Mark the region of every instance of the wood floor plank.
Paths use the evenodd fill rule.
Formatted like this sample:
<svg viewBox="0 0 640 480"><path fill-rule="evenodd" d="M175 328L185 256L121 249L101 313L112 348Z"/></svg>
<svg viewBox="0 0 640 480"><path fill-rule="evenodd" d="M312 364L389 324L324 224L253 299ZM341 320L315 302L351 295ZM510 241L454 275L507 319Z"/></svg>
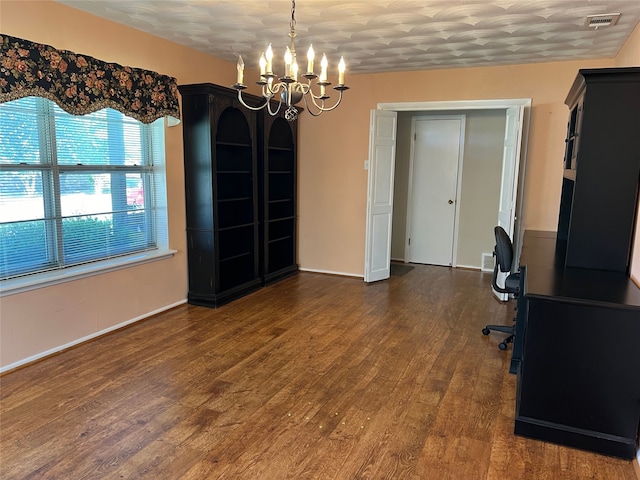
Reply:
<svg viewBox="0 0 640 480"><path fill-rule="evenodd" d="M216 309L184 305L0 377L0 479L220 479L435 479L439 480L568 479L636 480L633 463L515 436L513 432L516 382L508 372L510 352L499 351L500 334L482 335L480 330L486 323L511 323L514 306L500 303L490 293L490 275L466 270L417 265L409 274L368 285L360 279L303 272Z"/></svg>

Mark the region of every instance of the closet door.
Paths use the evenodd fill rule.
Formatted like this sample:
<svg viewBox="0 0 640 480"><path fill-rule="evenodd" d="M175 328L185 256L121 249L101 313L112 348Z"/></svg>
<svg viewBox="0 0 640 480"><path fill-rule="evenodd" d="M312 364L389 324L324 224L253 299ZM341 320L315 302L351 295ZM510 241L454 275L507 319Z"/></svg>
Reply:
<svg viewBox="0 0 640 480"><path fill-rule="evenodd" d="M262 204L262 278L265 285L294 274L298 271L296 248L297 240L297 197L296 193L297 183L297 122L289 122L282 117L269 117L265 114L264 129L265 145L263 149L262 175L263 179Z"/></svg>

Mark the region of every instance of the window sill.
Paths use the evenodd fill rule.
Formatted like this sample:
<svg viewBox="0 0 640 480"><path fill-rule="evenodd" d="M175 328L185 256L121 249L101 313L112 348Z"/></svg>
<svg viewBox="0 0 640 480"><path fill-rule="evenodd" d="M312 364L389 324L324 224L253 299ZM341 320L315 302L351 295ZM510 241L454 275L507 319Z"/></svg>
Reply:
<svg viewBox="0 0 640 480"><path fill-rule="evenodd" d="M59 284L113 271L167 258L171 257L178 251L170 249L164 249L126 256L108 260L78 266L58 271L53 271L0 281L0 297L12 295L28 291Z"/></svg>

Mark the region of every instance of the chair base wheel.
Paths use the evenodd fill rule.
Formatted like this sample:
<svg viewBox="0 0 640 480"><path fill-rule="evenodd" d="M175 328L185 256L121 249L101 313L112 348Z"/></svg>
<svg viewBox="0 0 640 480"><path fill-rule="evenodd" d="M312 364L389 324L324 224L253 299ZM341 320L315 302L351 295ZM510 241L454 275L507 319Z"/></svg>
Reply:
<svg viewBox="0 0 640 480"><path fill-rule="evenodd" d="M483 328L482 331L483 335L488 335L490 334L490 330L487 328Z"/></svg>
<svg viewBox="0 0 640 480"><path fill-rule="evenodd" d="M501 342L498 346L500 350L504 350L503 351L507 349L507 344L503 342Z"/></svg>

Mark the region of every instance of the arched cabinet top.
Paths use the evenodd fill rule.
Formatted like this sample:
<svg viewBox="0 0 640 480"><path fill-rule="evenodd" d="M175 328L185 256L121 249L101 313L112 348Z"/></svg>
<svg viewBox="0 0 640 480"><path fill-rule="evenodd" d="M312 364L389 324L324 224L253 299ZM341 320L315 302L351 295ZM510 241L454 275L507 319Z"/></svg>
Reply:
<svg viewBox="0 0 640 480"><path fill-rule="evenodd" d="M232 107L228 107L222 111L218 119L217 124L216 141L220 143L224 143L242 145L251 145L251 129L244 114L239 109Z"/></svg>
<svg viewBox="0 0 640 480"><path fill-rule="evenodd" d="M289 149L293 148L294 144L292 131L288 121L283 118L279 117L273 121L269 132L268 145L271 148L280 148Z"/></svg>

